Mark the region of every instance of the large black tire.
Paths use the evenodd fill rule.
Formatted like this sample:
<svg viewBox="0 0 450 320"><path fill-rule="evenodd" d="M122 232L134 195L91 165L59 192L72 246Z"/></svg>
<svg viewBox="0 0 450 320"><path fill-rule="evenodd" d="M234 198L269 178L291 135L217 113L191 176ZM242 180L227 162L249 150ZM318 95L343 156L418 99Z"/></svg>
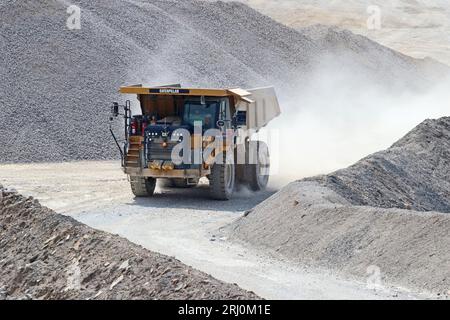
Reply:
<svg viewBox="0 0 450 320"><path fill-rule="evenodd" d="M224 160L222 164L216 163L212 166L211 171L209 178L211 197L217 200L229 200L232 196L234 190L235 184L235 164L231 161L226 161L226 156L223 156Z"/></svg>
<svg viewBox="0 0 450 320"><path fill-rule="evenodd" d="M266 143L261 141L250 141L249 143L247 164L246 164L244 169L245 173L245 179L249 188L253 191L258 191L266 189L269 180L270 162L270 156L268 147Z"/></svg>
<svg viewBox="0 0 450 320"><path fill-rule="evenodd" d="M156 184L156 179L154 178L150 178L131 176L130 179L131 188L133 193L136 197L148 197L153 196L155 190Z"/></svg>

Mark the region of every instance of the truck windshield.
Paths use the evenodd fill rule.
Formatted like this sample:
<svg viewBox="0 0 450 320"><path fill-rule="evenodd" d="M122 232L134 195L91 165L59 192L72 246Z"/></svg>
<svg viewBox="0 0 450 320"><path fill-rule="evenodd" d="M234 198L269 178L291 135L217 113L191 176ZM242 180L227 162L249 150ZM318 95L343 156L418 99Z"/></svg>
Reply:
<svg viewBox="0 0 450 320"><path fill-rule="evenodd" d="M219 108L219 101L206 101L205 105L198 102L190 101L186 101L184 105L184 113L183 122L190 125L194 126L194 122L201 122L204 130L210 129L215 127L216 120L217 116L217 111Z"/></svg>

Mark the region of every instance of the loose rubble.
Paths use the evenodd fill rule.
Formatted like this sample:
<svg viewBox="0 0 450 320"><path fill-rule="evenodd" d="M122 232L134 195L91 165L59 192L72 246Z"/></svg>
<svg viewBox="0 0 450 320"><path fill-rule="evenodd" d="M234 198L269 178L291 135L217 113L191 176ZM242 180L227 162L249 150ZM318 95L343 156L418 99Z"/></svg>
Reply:
<svg viewBox="0 0 450 320"><path fill-rule="evenodd" d="M376 153L367 157L350 167L325 176L309 179L318 181L332 189L355 205L366 205L376 207L409 209L421 211L436 211L450 213L450 117L446 117L436 120L427 120L415 128L404 137L387 150Z"/></svg>
<svg viewBox="0 0 450 320"><path fill-rule="evenodd" d="M57 214L51 210L40 205L36 199L23 197L17 193L6 190L0 185L0 299L180 299L259 299L256 295L241 289L237 285L224 283L188 266L173 258L149 251L118 236L95 230L68 217Z"/></svg>
<svg viewBox="0 0 450 320"><path fill-rule="evenodd" d="M230 226L229 231L233 239L248 243L301 264L325 269L345 277L365 282L373 279L373 270L377 270L377 289L388 289L392 287L400 287L419 292L427 292L437 297L447 297L450 286L450 227L449 203L450 177L449 145L450 137L450 117L434 120L426 120L387 150L371 155L350 167L325 176L310 178L292 183L267 200L263 202Z"/></svg>
<svg viewBox="0 0 450 320"><path fill-rule="evenodd" d="M116 159L119 155L108 131L108 112L112 101L125 100L116 93L121 85L138 83L153 84L181 83L188 86L219 87L251 87L275 85L281 97L293 90L300 91L308 81L308 76L324 56L334 52L334 57L344 69L350 62L352 69L356 64L360 69L359 76L365 76L392 89L398 85L421 88L432 81L431 66L420 68L424 63L397 53L373 42L368 46L364 38L347 33L334 37L335 41L324 42L310 37L310 33L295 30L282 25L242 4L209 1L121 0L76 1L50 0L7 1L0 6L0 54L0 73L3 83L0 89L0 140L2 144L0 162L27 162ZM71 4L81 7L81 30L67 28L67 8Z"/></svg>

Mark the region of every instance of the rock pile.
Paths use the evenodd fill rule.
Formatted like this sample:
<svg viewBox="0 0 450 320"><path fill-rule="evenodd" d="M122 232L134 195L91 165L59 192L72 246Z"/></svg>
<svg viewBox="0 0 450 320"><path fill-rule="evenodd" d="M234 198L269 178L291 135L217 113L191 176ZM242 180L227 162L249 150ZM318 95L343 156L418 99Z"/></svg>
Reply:
<svg viewBox="0 0 450 320"><path fill-rule="evenodd" d="M450 212L450 117L445 117L437 120L427 120L415 128L387 150L376 153L365 158L350 167L325 176L309 179L319 181L339 194L355 205L364 205L376 207L410 209L421 211L431 211Z"/></svg>
<svg viewBox="0 0 450 320"><path fill-rule="evenodd" d="M376 75L376 81L392 88L398 83L418 88L430 81L430 72L417 68L423 63L373 43L368 47L363 37L354 37L349 33L335 41L318 41L308 32L296 31L280 24L242 4L191 0L174 1L158 0L101 0L97 1L79 0L70 2L63 0L24 0L7 2L0 5L0 54L0 74L3 82L0 88L0 122L1 162L28 162L118 158L118 153L108 131L108 114L111 101L125 100L116 93L121 85L138 83L155 84L180 82L186 85L213 87L276 85L281 96L290 94L291 90L299 91L308 80L308 75L321 60L321 56L333 52L337 41L341 49L338 54L360 67L359 75ZM70 30L67 26L68 14L67 9L71 3L81 8L81 29Z"/></svg>
<svg viewBox="0 0 450 320"><path fill-rule="evenodd" d="M245 291L234 285L221 282L204 273L185 265L173 258L149 251L118 236L95 230L68 217L57 214L41 205L35 200L4 189L0 185L0 299L189 299L258 299L255 294Z"/></svg>
<svg viewBox="0 0 450 320"><path fill-rule="evenodd" d="M314 177L292 183L264 202L230 226L231 237L283 256L300 264L325 269L345 277L366 281L373 279L373 272L377 273L378 288L387 289L392 286L407 288L415 291L432 293L436 296L448 296L450 285L450 208L450 118L425 121L388 149L367 157L350 167L325 176Z"/></svg>

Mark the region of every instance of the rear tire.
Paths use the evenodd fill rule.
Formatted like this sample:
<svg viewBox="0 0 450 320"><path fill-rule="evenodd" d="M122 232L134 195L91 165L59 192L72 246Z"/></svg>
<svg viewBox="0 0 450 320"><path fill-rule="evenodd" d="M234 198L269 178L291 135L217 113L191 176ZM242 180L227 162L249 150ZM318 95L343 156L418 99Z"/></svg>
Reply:
<svg viewBox="0 0 450 320"><path fill-rule="evenodd" d="M269 180L270 162L270 156L268 147L266 143L261 141L250 141L249 144L247 164L246 164L244 169L248 187L253 191L258 191L266 189Z"/></svg>
<svg viewBox="0 0 450 320"><path fill-rule="evenodd" d="M149 197L153 195L155 190L156 184L156 179L154 178L147 178L143 177L131 176L130 179L131 188L133 193L136 197Z"/></svg>
<svg viewBox="0 0 450 320"><path fill-rule="evenodd" d="M231 161L226 161L226 156L224 155L223 164L215 163L212 167L210 177L209 175L210 184L211 198L218 200L229 200L232 196L234 190L235 184L235 164Z"/></svg>

